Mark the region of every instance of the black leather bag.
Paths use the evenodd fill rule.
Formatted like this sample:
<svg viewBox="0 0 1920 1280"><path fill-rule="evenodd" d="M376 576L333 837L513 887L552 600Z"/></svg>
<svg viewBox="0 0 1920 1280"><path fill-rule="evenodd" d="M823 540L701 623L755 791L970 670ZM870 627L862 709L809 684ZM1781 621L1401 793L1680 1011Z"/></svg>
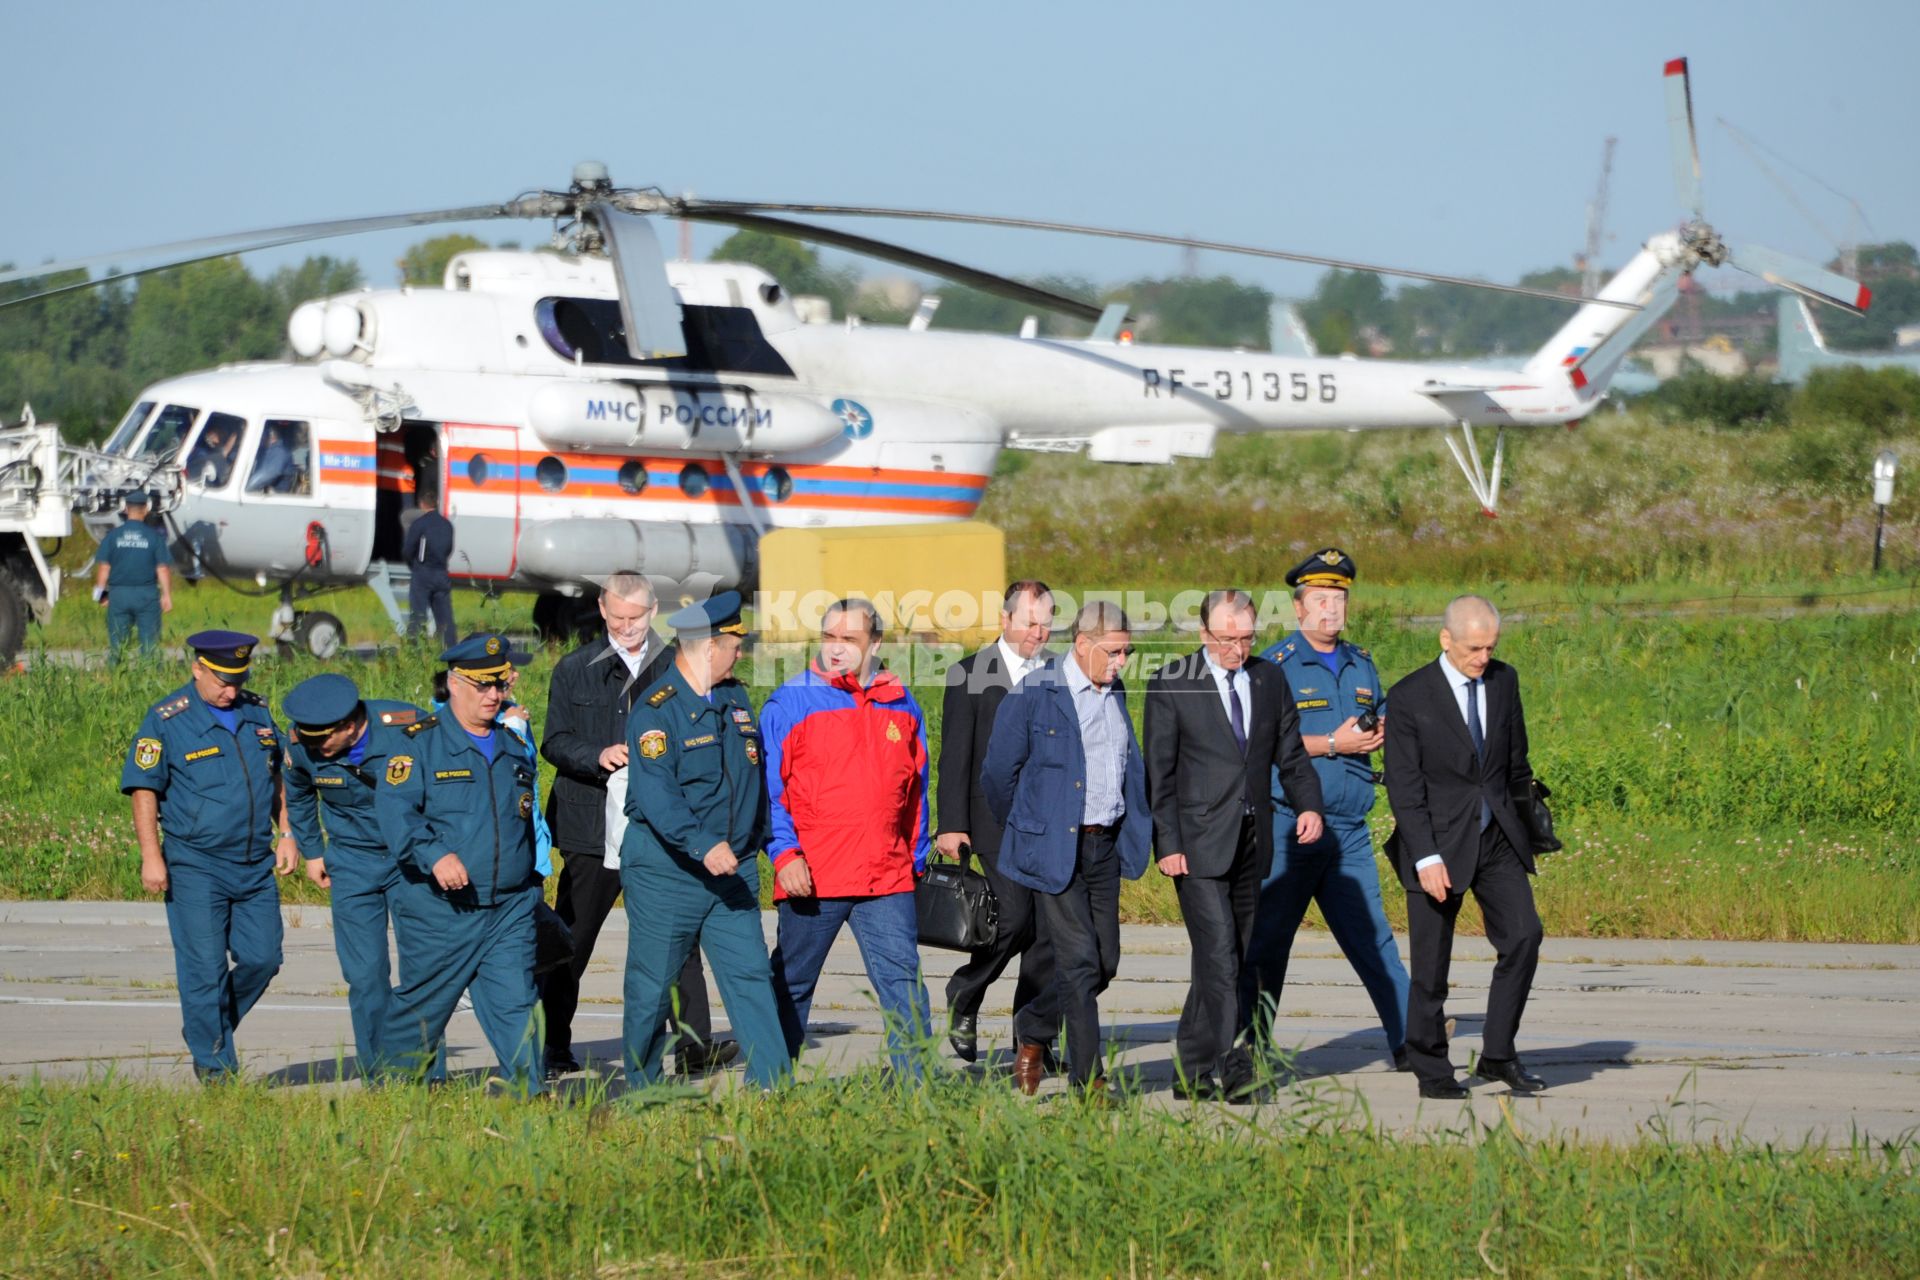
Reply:
<svg viewBox="0 0 1920 1280"><path fill-rule="evenodd" d="M970 952L990 945L998 938L998 902L985 875L970 868L971 848L962 846L958 863L930 860L924 874L915 883L915 902L919 940L922 944L944 949Z"/></svg>
<svg viewBox="0 0 1920 1280"><path fill-rule="evenodd" d="M1563 844L1555 833L1553 816L1545 801L1553 794L1539 779L1533 778L1526 789L1516 788L1511 793L1512 800L1530 839L1532 853L1539 854L1561 851Z"/></svg>

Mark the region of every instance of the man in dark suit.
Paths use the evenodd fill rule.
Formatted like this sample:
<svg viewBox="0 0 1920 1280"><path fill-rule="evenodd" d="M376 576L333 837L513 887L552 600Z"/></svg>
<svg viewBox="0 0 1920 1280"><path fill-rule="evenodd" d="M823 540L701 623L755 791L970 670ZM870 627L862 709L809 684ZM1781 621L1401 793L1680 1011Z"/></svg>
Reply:
<svg viewBox="0 0 1920 1280"><path fill-rule="evenodd" d="M1297 709L1284 675L1276 665L1251 656L1257 614L1249 596L1238 590L1210 591L1202 608L1202 649L1168 663L1149 681L1145 710L1145 752L1158 867L1174 880L1192 951L1192 979L1176 1035L1176 1091L1186 1097L1252 1100L1260 1093L1251 1051L1237 1035L1240 973L1246 960L1262 880L1273 859L1273 807L1269 794L1275 766L1301 842L1314 843L1323 832L1321 787L1300 738Z"/></svg>
<svg viewBox="0 0 1920 1280"><path fill-rule="evenodd" d="M574 946L572 962L545 975L542 998L547 1023L546 1066L549 1077L580 1068L571 1050L571 1024L577 1010L580 980L588 966L597 937L621 890L620 871L603 866L608 777L627 763L626 731L634 698L654 684L674 663L674 651L650 627L657 606L650 581L638 572L620 572L607 578L598 604L608 635L592 638L554 666L541 754L558 770L547 814L554 844L564 856L555 909L571 930ZM706 1068L710 1058L730 1059L737 1048L731 1040L711 1047L711 1014L698 946L691 950L678 982L679 1016L674 1027L678 1068L683 1074Z"/></svg>
<svg viewBox="0 0 1920 1280"><path fill-rule="evenodd" d="M1397 827L1387 849L1408 894L1411 976L1406 1044L1422 1098L1456 1099L1468 1096L1449 1061L1444 1008L1455 920L1466 890L1473 890L1497 957L1487 1001L1482 1053L1474 1074L1506 1083L1514 1093L1537 1093L1546 1083L1521 1065L1514 1041L1538 961L1543 932L1527 877L1536 871L1530 836L1514 804L1515 793L1525 797L1532 779L1518 679L1512 667L1493 659L1501 625L1497 609L1483 598L1464 594L1447 605L1440 634L1441 656L1399 681L1389 693L1385 763L1386 785Z"/></svg>
<svg viewBox="0 0 1920 1280"><path fill-rule="evenodd" d="M1153 834L1143 763L1128 714L1120 672L1131 653L1130 625L1118 604L1096 601L1083 607L1075 619L1072 652L1029 675L1004 702L988 747L981 783L992 809L1006 824L999 860L1000 875L1030 890L1054 953L1052 980L1032 1003L1016 1011L1014 1082L1025 1094L1035 1094L1045 1073L1045 1047L1064 1022L1070 1061L1070 1086L1092 1100L1106 1098L1097 1000L1117 973L1120 944L1118 902L1121 878L1137 879L1146 869Z"/></svg>
<svg viewBox="0 0 1920 1280"><path fill-rule="evenodd" d="M1022 957L1013 1002L1015 1013L1032 1003L1048 981L1049 950L1044 938L1038 937L1032 889L1001 874L998 862L1002 827L987 803L980 779L997 712L1008 691L1029 673L1045 665L1053 604L1050 589L1042 581L1024 580L1009 585L1000 614L1001 635L994 643L950 667L944 699L939 760L936 851L943 857L957 859L962 848L970 846L996 895L1000 922L995 943L976 952L954 972L946 988L950 1042L961 1059L972 1063L978 1057L977 1015L986 991L1016 956Z"/></svg>

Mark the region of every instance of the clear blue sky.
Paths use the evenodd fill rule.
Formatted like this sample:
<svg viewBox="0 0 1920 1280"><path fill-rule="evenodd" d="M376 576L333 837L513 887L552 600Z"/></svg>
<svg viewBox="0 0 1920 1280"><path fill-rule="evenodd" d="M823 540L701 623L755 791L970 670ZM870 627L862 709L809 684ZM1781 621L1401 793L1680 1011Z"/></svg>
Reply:
<svg viewBox="0 0 1920 1280"><path fill-rule="evenodd" d="M1905 0L1706 4L1625 0L1599 5L975 3L957 5L693 3L105 3L71 1L1 6L0 260L24 263L287 222L500 200L534 186L563 186L575 159L603 158L619 182L724 197L887 203L1009 213L1193 234L1503 279L1568 260L1579 245L1605 135L1618 135L1607 262L1617 266L1648 233L1676 223L1660 73L1666 57L1691 57L1710 217L1726 235L1821 259L1834 250L1714 121L1720 115L1860 202L1878 239L1920 240L1920 167L1913 160L1920 109L1920 4ZM1177 251L977 229L868 224L860 229L1012 274L1064 270L1105 281L1178 270ZM340 240L314 250L359 258L373 284L391 283L398 254L422 232ZM1202 256L1203 272L1228 271L1284 292L1309 291L1317 271ZM1782 167L1829 228L1845 234L1847 206ZM477 227L486 238L543 239L541 224ZM284 250L252 259L258 270L301 256Z"/></svg>

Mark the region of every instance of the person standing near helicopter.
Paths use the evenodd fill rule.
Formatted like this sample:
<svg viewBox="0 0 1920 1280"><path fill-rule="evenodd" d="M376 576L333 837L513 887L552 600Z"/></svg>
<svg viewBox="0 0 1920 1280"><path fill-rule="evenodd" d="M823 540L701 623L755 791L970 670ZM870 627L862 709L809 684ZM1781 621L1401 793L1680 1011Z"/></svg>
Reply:
<svg viewBox="0 0 1920 1280"><path fill-rule="evenodd" d="M422 486L416 495L421 514L408 526L402 548L402 559L410 570L408 635L419 635L430 610L441 645L452 648L456 637L451 597L450 562L456 537L451 521L439 511L434 490Z"/></svg>

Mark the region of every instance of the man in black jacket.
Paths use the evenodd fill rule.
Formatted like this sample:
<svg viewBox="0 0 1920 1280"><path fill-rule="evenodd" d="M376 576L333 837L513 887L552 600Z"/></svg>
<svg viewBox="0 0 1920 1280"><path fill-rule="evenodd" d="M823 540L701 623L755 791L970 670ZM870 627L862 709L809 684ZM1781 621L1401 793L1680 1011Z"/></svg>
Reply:
<svg viewBox="0 0 1920 1280"><path fill-rule="evenodd" d="M603 865L608 777L627 763L626 728L633 701L672 666L674 652L650 627L657 606L649 579L634 571L609 576L598 603L608 636L591 639L559 661L554 669L541 754L558 769L547 813L553 842L564 858L555 909L571 929L574 945L573 962L546 975L542 997L547 1026L546 1066L549 1077L580 1068L572 1053L571 1025L578 1003L580 980L589 963L596 938L621 891L620 873ZM711 1014L698 946L691 950L677 985L677 1067L683 1075L723 1064L738 1050L733 1041L711 1043Z"/></svg>
<svg viewBox="0 0 1920 1280"><path fill-rule="evenodd" d="M977 1015L986 991L1017 955L1022 958L1012 1006L1016 1014L1045 990L1050 970L1050 948L1038 935L1033 891L1001 875L997 864L1003 829L988 805L980 777L998 708L1011 688L1027 674L1045 665L1053 606L1051 591L1043 581L1021 580L1008 587L1000 614L1001 636L992 644L950 667L944 699L938 764L937 851L943 858L956 859L962 847L970 846L994 891L998 906L998 932L994 944L975 952L953 974L946 988L950 1042L963 1061L977 1059Z"/></svg>
<svg viewBox="0 0 1920 1280"><path fill-rule="evenodd" d="M1446 1100L1467 1097L1449 1059L1444 1009L1455 920L1466 891L1473 890L1497 958L1488 992L1482 1051L1474 1075L1506 1083L1515 1094L1538 1093L1547 1084L1522 1066L1514 1042L1536 968L1543 934L1528 878L1536 870L1531 838L1514 801L1529 794L1532 778L1518 678L1512 667L1493 658L1501 627L1498 612L1488 600L1467 594L1452 601L1444 613L1439 657L1398 682L1389 693L1385 761L1386 787L1397 827L1386 847L1407 892L1410 964L1407 1048L1421 1097Z"/></svg>
<svg viewBox="0 0 1920 1280"><path fill-rule="evenodd" d="M1263 877L1273 861L1272 779L1275 767L1301 843L1317 842L1323 831L1321 788L1300 736L1298 712L1288 682L1277 665L1251 655L1257 615L1251 598L1242 590L1215 590L1203 602L1201 650L1172 660L1149 680L1145 703L1144 746L1157 864L1174 882L1191 944L1192 978L1176 1034L1176 1092L1193 1099L1255 1100L1260 1092L1250 1048L1238 1037L1239 990Z"/></svg>

